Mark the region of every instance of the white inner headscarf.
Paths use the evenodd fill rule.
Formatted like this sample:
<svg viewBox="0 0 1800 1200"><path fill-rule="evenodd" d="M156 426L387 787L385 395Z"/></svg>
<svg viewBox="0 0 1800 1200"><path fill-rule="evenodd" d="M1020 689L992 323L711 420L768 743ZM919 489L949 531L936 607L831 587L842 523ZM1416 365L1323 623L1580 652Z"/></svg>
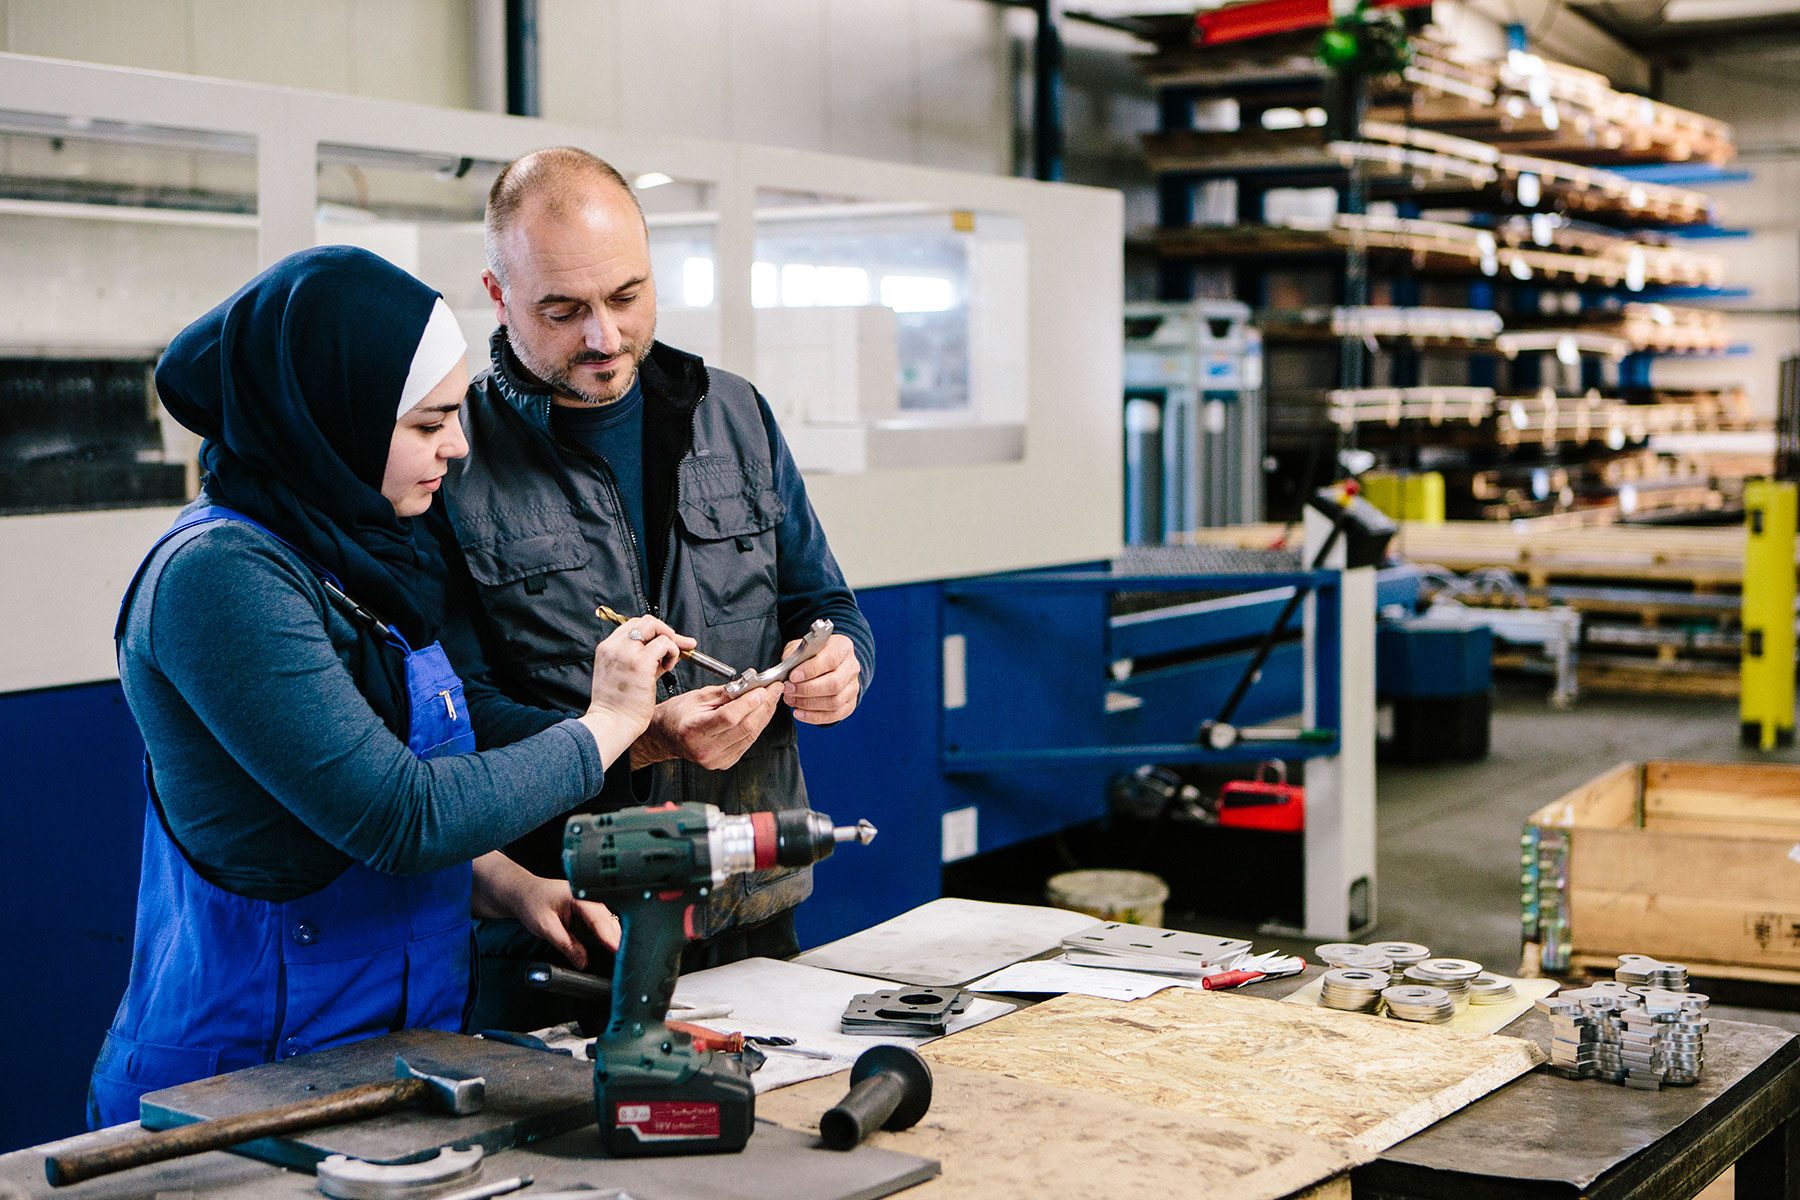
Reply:
<svg viewBox="0 0 1800 1200"><path fill-rule="evenodd" d="M454 317L441 296L436 301L410 365L409 373L402 391L396 416L397 420L413 408L444 379L466 352L467 343Z"/></svg>

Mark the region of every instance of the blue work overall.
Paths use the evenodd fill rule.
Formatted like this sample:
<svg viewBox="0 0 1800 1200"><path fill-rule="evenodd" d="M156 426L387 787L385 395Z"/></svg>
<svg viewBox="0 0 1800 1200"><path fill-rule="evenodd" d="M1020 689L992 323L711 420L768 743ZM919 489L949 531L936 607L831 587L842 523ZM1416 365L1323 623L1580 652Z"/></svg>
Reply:
<svg viewBox="0 0 1800 1200"><path fill-rule="evenodd" d="M131 979L93 1070L88 1116L91 1128L136 1120L144 1092L408 1028L459 1029L470 998L471 868L467 863L415 876L388 875L355 862L330 884L308 896L277 903L237 895L206 881L169 834L146 756L147 805ZM472 752L476 748L459 681L438 642L415 652L397 632L363 614L361 619L403 653L409 705L408 746L421 758ZM244 514L209 505L184 515L154 546L126 591L115 636L120 635L140 580L158 547L187 529L223 519L244 522L281 541ZM309 562L315 573L341 596L337 579Z"/></svg>

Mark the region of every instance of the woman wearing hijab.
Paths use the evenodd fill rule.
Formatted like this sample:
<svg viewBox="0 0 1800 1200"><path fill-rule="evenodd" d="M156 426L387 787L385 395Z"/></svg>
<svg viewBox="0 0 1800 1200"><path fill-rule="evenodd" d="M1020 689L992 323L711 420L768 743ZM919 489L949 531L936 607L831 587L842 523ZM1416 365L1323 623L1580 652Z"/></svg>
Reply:
<svg viewBox="0 0 1800 1200"><path fill-rule="evenodd" d="M203 492L150 551L122 602L117 634L122 686L145 739L148 803L131 981L94 1068L89 1119L96 1126L136 1119L143 1092L405 1028L460 1029L469 994L470 915L515 917L583 963L579 932L617 945L617 922L600 906L572 900L567 882L530 876L496 849L599 792L605 771L648 724L656 679L690 643L651 618L639 618L597 646L589 711L508 746L476 754L472 727L483 720L436 641L443 602L443 561L410 520L426 512L449 461L467 453L458 415L466 383L465 344L444 302L427 286L371 253L327 246L285 258L177 336L157 366L156 389L172 416L202 437Z"/></svg>

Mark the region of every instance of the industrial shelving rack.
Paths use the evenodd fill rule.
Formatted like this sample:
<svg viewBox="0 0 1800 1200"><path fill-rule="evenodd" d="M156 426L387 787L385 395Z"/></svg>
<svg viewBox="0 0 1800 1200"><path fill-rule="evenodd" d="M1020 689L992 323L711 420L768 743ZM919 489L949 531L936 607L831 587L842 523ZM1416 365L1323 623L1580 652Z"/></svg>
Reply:
<svg viewBox="0 0 1800 1200"><path fill-rule="evenodd" d="M1322 450L1359 446L1387 467L1442 471L1451 515L1574 523L1720 516L1733 510L1742 481L1649 445L1657 435L1747 428L1751 422L1738 389L1679 392L1652 386L1650 363L1660 356L1733 353L1723 315L1682 303L1726 295L1721 260L1695 247L1716 230L1710 198L1681 184L1729 177L1730 129L1717 121L1614 90L1603 78L1516 51L1496 63L1471 58L1445 42L1411 9L1413 60L1400 75L1371 83L1365 116L1349 127L1323 112L1329 79L1312 51L1318 38L1290 0L1238 6L1145 30L1161 47L1143 63L1158 98L1159 127L1144 143L1158 186L1159 228L1140 245L1156 255L1161 298L1234 297L1252 305L1264 335L1271 512L1281 514L1331 460ZM1298 189L1328 189L1334 211L1283 212Z"/></svg>

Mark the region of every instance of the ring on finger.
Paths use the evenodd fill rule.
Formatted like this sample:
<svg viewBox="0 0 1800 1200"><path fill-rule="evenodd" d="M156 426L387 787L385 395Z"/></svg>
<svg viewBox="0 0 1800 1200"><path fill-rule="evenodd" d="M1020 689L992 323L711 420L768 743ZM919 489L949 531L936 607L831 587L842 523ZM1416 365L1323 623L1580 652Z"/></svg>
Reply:
<svg viewBox="0 0 1800 1200"><path fill-rule="evenodd" d="M627 634L628 639L640 643L645 640L644 632L641 626L633 626L628 629Z"/></svg>

